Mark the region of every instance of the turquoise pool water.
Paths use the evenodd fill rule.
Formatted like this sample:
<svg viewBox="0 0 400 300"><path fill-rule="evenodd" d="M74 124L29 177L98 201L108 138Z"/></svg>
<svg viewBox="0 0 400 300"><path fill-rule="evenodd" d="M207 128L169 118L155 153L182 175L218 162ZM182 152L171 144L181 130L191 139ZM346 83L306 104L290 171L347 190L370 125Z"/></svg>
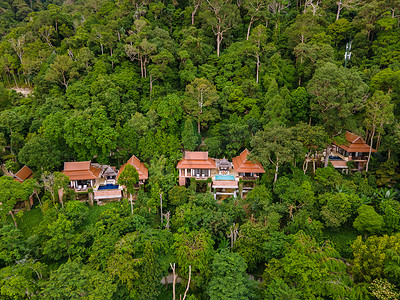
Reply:
<svg viewBox="0 0 400 300"><path fill-rule="evenodd" d="M215 175L215 180L235 180L235 176L233 175Z"/></svg>

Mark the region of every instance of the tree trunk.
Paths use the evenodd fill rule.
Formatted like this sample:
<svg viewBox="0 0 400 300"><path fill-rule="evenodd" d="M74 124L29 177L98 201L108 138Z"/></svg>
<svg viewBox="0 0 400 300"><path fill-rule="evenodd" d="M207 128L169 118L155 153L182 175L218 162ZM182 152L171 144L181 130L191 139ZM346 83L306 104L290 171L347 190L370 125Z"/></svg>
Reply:
<svg viewBox="0 0 400 300"><path fill-rule="evenodd" d="M18 228L18 226L13 213L11 209L9 212L12 217L15 227Z"/></svg>
<svg viewBox="0 0 400 300"><path fill-rule="evenodd" d="M176 274L175 263L172 265L170 262L171 269L172 267L173 275L173 300L177 299L176 298L176 281L177 277Z"/></svg>
<svg viewBox="0 0 400 300"><path fill-rule="evenodd" d="M194 10L191 15L192 17L192 23L190 24L194 25L195 15L200 4L196 5Z"/></svg>
<svg viewBox="0 0 400 300"><path fill-rule="evenodd" d="M160 207L161 221L161 227L163 223L163 217L162 202L162 193L160 193Z"/></svg>
<svg viewBox="0 0 400 300"><path fill-rule="evenodd" d="M191 266L189 266L189 275L188 280L187 287L184 294L183 300L185 300L185 299L187 295L187 293L189 289L191 278Z"/></svg>
<svg viewBox="0 0 400 300"><path fill-rule="evenodd" d="M149 78L150 76L150 96L151 98L152 90L152 83L153 83L152 79L152 75L150 74Z"/></svg>
<svg viewBox="0 0 400 300"><path fill-rule="evenodd" d="M366 166L366 172L368 172L369 165L372 149L373 144L373 140L375 132L375 125L373 125L373 128L371 136L370 148L369 151L368 158Z"/></svg>
<svg viewBox="0 0 400 300"><path fill-rule="evenodd" d="M132 197L133 199L132 194L128 194L130 195L130 199L131 209L132 217L134 215L133 208L133 201Z"/></svg>
<svg viewBox="0 0 400 300"><path fill-rule="evenodd" d="M101 52L103 56L104 53L103 44L101 42Z"/></svg>
<svg viewBox="0 0 400 300"><path fill-rule="evenodd" d="M143 79L144 76L143 63L143 59L141 56L140 60L141 70L141 75Z"/></svg>
<svg viewBox="0 0 400 300"><path fill-rule="evenodd" d="M313 173L315 176L316 167L315 160L315 156L313 159Z"/></svg>
<svg viewBox="0 0 400 300"><path fill-rule="evenodd" d="M340 19L339 18L342 7L342 3L341 0L338 4L338 8L337 13L336 20Z"/></svg>
<svg viewBox="0 0 400 300"><path fill-rule="evenodd" d="M247 32L247 36L246 40L249 40L249 37L252 24L254 21L253 22L253 17L252 17L249 24Z"/></svg>
<svg viewBox="0 0 400 300"><path fill-rule="evenodd" d="M381 137L381 133L379 132L378 134L376 147L377 149L375 150L378 150L380 146ZM381 127L382 129L382 124Z"/></svg>
<svg viewBox="0 0 400 300"><path fill-rule="evenodd" d="M275 173L274 180L274 184L277 180L279 168L279 161L277 158Z"/></svg>
<svg viewBox="0 0 400 300"><path fill-rule="evenodd" d="M260 62L260 58L258 54L257 53L257 57L256 72L256 82L258 85L259 81L259 72Z"/></svg>
<svg viewBox="0 0 400 300"><path fill-rule="evenodd" d="M326 154L325 158L324 167L327 168L329 164L330 148L330 144L326 149Z"/></svg>
<svg viewBox="0 0 400 300"><path fill-rule="evenodd" d="M310 156L311 152L310 150L309 153L307 155L303 164L303 171L305 175L308 168L308 160Z"/></svg>
<svg viewBox="0 0 400 300"><path fill-rule="evenodd" d="M222 40L220 35L222 34L218 33L217 36L217 57L221 56L220 55L220 45Z"/></svg>
<svg viewBox="0 0 400 300"><path fill-rule="evenodd" d="M12 72L12 76L13 76L16 87L18 88L18 86L14 72Z"/></svg>
<svg viewBox="0 0 400 300"><path fill-rule="evenodd" d="M198 119L197 125L198 129L198 133L200 134L200 116L199 114Z"/></svg>

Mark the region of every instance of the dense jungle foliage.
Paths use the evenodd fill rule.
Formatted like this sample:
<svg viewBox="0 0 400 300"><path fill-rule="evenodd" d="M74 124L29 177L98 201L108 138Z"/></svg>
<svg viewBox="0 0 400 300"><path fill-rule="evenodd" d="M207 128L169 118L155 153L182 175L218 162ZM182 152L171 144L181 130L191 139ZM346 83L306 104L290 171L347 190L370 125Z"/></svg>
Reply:
<svg viewBox="0 0 400 300"><path fill-rule="evenodd" d="M175 298L195 299L400 299L400 198L399 189L400 129L400 0L191 0L187 1L107 0L0 0L0 162L2 166L0 184L0 299L173 299L173 283L161 285L174 268L180 280L176 285ZM42 180L61 173L63 162L89 160L118 167L134 154L149 167L149 181L136 193L133 214L128 199L98 207L77 201L74 194L65 193L62 205L56 201L58 189ZM246 198L215 200L212 194L202 192L193 184L188 187L178 186L176 165L185 150L208 151L210 157L231 159L247 147L252 153L252 158L261 162L267 171ZM347 129L361 136L379 152L372 154L368 169L350 174L341 174L331 166L309 167L304 159L321 152L334 140L341 144ZM5 175L19 170L25 164L34 171L34 178L21 184ZM32 210L9 215L17 203L28 199L31 194L36 202ZM160 196L163 200L162 214L170 212L170 223L160 214Z"/></svg>

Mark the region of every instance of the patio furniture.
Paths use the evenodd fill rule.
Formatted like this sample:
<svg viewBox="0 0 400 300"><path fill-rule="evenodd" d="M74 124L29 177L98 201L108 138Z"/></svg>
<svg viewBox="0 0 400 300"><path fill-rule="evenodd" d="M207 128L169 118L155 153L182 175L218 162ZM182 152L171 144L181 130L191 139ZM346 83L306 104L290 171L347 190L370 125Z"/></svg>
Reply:
<svg viewBox="0 0 400 300"><path fill-rule="evenodd" d="M87 189L87 185L83 185L83 190L86 190Z"/></svg>
<svg viewBox="0 0 400 300"><path fill-rule="evenodd" d="M80 185L78 185L77 190L80 191L82 190L82 186Z"/></svg>

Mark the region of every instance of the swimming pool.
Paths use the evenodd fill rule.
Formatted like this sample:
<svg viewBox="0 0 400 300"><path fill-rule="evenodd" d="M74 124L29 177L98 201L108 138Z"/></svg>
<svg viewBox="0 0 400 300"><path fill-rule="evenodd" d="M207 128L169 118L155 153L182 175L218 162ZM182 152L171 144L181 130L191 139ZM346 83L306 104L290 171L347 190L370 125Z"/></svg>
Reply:
<svg viewBox="0 0 400 300"><path fill-rule="evenodd" d="M235 176L233 175L215 175L215 180L235 180Z"/></svg>
<svg viewBox="0 0 400 300"><path fill-rule="evenodd" d="M119 187L119 185L110 184L106 184L108 185L99 186L98 190L103 190L114 189L118 189Z"/></svg>

